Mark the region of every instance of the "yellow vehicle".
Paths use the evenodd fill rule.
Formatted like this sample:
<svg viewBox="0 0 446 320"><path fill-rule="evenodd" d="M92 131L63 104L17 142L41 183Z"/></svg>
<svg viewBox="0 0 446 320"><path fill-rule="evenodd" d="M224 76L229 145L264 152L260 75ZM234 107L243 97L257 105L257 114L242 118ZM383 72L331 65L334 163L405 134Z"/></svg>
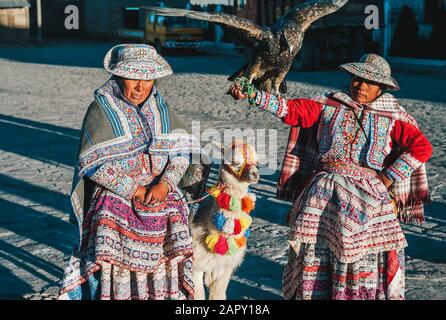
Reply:
<svg viewBox="0 0 446 320"><path fill-rule="evenodd" d="M191 19L184 17L172 17L160 16L148 11L144 34L144 42L145 42L154 46L159 53L164 49L170 49L181 48L196 49L202 46L204 38L205 22L199 20Z"/></svg>

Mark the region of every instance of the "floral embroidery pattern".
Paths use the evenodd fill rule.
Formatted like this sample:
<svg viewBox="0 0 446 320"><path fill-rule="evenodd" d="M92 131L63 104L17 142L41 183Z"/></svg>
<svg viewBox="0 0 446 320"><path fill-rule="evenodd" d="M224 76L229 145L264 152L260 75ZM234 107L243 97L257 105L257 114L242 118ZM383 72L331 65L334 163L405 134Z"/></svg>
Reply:
<svg viewBox="0 0 446 320"><path fill-rule="evenodd" d="M254 99L256 106L262 110L265 110L271 113L280 118L284 117L287 113L287 100L281 97L269 94L270 93L258 91L256 89L256 98Z"/></svg>
<svg viewBox="0 0 446 320"><path fill-rule="evenodd" d="M382 166L386 156L390 153L391 149L390 144L391 137L390 136L390 132L395 122L395 120L389 118L383 117L376 115L370 115L370 136L372 143L368 149L367 158L367 162L370 167L378 170L382 170Z"/></svg>
<svg viewBox="0 0 446 320"><path fill-rule="evenodd" d="M401 181L406 179L410 177L415 170L423 164L408 153L403 153L394 163L393 165L386 169L386 173L395 181Z"/></svg>

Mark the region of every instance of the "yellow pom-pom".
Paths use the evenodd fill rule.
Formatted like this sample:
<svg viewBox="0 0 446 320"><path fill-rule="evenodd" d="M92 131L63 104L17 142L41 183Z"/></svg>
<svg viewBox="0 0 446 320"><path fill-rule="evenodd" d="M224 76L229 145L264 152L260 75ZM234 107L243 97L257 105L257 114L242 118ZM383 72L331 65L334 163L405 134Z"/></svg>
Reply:
<svg viewBox="0 0 446 320"><path fill-rule="evenodd" d="M214 248L219 239L219 234L217 233L212 233L214 234L210 234L206 237L205 242L209 250L209 251L214 252Z"/></svg>
<svg viewBox="0 0 446 320"><path fill-rule="evenodd" d="M209 187L208 192L209 194L214 197L217 198L221 192L222 191L218 188L214 186L210 188Z"/></svg>
<svg viewBox="0 0 446 320"><path fill-rule="evenodd" d="M240 217L240 222L241 228L243 231L249 228L249 227L252 223L252 219L251 216L247 215L244 215L241 219Z"/></svg>

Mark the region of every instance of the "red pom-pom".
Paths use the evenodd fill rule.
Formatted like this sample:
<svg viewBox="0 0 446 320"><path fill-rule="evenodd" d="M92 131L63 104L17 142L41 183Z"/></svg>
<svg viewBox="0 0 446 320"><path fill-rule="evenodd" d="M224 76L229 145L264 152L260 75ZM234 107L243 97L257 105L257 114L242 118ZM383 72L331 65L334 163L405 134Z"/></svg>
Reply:
<svg viewBox="0 0 446 320"><path fill-rule="evenodd" d="M228 244L226 238L222 236L219 236L219 238L217 242L214 247L214 253L216 253L222 255L226 254L226 253L228 250Z"/></svg>
<svg viewBox="0 0 446 320"><path fill-rule="evenodd" d="M242 229L240 224L240 220L238 219L234 219L234 235L238 235L241 231Z"/></svg>
<svg viewBox="0 0 446 320"><path fill-rule="evenodd" d="M231 198L227 193L221 192L217 198L217 201L220 208L225 209L229 209L229 206Z"/></svg>

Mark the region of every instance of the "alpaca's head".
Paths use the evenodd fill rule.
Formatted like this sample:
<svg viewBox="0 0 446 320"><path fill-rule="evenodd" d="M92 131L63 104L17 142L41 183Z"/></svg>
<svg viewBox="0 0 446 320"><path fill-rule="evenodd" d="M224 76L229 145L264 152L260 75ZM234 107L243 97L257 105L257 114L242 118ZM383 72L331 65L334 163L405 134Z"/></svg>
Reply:
<svg viewBox="0 0 446 320"><path fill-rule="evenodd" d="M259 171L257 167L258 161L258 156L253 146L241 140L236 140L223 150L224 159L220 169L220 181L228 185L241 187L240 189L246 188L251 184L256 184L259 180Z"/></svg>

